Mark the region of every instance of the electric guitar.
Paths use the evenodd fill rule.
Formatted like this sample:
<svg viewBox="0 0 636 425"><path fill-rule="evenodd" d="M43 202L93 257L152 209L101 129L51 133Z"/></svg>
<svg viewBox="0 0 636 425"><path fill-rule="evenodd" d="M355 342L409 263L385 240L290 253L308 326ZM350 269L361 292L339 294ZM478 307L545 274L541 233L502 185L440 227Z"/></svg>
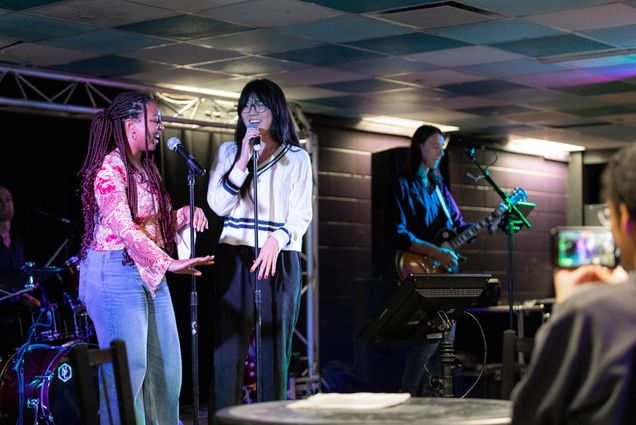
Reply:
<svg viewBox="0 0 636 425"><path fill-rule="evenodd" d="M432 242L436 245L456 251L468 241L475 237L486 229L495 229L504 213L508 211L509 207L508 203L502 201L497 209L494 210L483 219L476 223L459 234L457 234L451 230L444 229L439 231ZM428 256L410 251L397 251L395 258L395 266L400 281L404 281L410 274L423 273L441 273L448 272L447 269L440 267L440 263ZM516 188L509 196L509 203L514 205L527 199L527 195L524 189L520 188ZM460 257L460 261L465 259L464 257ZM457 272L456 269L449 272Z"/></svg>

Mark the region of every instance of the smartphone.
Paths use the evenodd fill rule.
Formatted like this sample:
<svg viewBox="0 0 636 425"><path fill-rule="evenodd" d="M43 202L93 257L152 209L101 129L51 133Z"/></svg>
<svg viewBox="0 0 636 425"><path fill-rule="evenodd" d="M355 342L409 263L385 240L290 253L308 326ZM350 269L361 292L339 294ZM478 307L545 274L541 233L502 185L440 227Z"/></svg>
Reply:
<svg viewBox="0 0 636 425"><path fill-rule="evenodd" d="M580 266L592 264L612 268L616 267L618 260L618 254L614 239L609 229L604 227L582 226L565 226L556 228L551 230L553 241L553 266L560 268L575 268Z"/></svg>

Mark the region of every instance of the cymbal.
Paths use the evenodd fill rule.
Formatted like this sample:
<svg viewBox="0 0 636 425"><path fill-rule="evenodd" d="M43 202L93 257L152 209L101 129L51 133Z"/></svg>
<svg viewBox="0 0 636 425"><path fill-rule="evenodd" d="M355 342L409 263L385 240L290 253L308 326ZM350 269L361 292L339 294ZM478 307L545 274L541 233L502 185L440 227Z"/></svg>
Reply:
<svg viewBox="0 0 636 425"><path fill-rule="evenodd" d="M30 266L24 265L26 266L20 266L16 268L25 274L32 275L30 274L41 276L48 276L56 274L64 270L64 267L56 266Z"/></svg>

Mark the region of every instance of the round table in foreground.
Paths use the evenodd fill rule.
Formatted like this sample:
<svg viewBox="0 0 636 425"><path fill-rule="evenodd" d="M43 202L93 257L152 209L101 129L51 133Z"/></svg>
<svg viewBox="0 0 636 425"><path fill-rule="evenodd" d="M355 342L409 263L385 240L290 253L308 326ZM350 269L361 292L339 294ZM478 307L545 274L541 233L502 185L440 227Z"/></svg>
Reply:
<svg viewBox="0 0 636 425"><path fill-rule="evenodd" d="M215 418L219 424L229 424L254 425L265 424L328 425L340 424L353 425L391 425L404 424L413 425L417 424L434 425L489 425L510 424L512 403L506 400L438 398L411 398L405 403L392 407L374 410L314 409L291 409L287 406L294 401L282 401L258 403L224 408L216 413Z"/></svg>

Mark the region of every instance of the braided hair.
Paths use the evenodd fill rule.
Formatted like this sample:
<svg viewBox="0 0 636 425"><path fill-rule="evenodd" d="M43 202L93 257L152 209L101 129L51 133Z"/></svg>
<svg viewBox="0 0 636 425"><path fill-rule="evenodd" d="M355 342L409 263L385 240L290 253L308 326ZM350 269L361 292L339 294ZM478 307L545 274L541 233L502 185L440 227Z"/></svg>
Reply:
<svg viewBox="0 0 636 425"><path fill-rule="evenodd" d="M81 259L85 258L87 250L93 242L98 208L95 196L94 185L97 174L107 154L116 150L125 167L127 177L127 198L133 221L137 222L137 194L134 175L139 173L127 157L128 143L124 127L125 119L138 119L143 116L145 131L146 150L141 159L142 168L152 193L158 197L159 210L158 212L160 237L163 242L163 248L170 254L174 254L175 236L175 224L172 217L172 210L170 198L164 186L152 155L148 148L147 104L155 102L153 98L144 93L136 92L124 92L116 97L109 107L97 113L92 122L90 131L88 151L85 161L79 173L81 182L79 190L82 202L82 207L85 227L80 254ZM124 263L132 265L132 259L124 249Z"/></svg>

